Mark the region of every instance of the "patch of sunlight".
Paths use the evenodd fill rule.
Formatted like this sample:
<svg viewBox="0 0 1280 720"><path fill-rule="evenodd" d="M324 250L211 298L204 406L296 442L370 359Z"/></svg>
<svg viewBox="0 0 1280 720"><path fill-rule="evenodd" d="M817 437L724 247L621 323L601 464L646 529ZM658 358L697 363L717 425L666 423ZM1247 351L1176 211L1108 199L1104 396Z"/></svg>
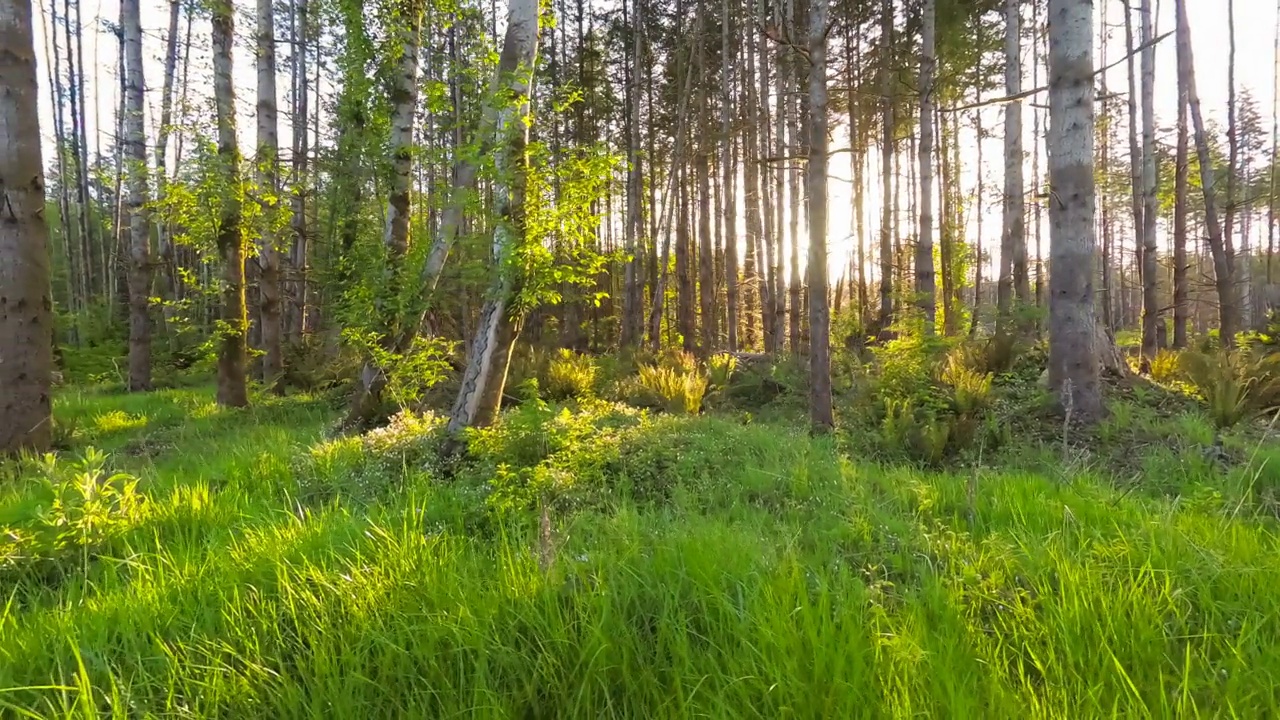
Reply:
<svg viewBox="0 0 1280 720"><path fill-rule="evenodd" d="M115 410L97 415L94 420L95 429L100 433L106 434L144 428L148 425L149 420L147 415L143 414L133 415L120 410Z"/></svg>
<svg viewBox="0 0 1280 720"><path fill-rule="evenodd" d="M188 411L189 417L193 419L203 419L212 417L219 413L220 409L216 403L212 401L205 401L201 402L194 402L189 406Z"/></svg>

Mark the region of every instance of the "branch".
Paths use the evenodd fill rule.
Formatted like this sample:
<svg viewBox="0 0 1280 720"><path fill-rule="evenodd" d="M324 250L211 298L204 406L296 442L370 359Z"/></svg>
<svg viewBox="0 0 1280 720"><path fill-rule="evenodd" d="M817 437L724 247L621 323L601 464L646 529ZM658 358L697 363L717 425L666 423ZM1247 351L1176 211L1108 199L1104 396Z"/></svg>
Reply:
<svg viewBox="0 0 1280 720"><path fill-rule="evenodd" d="M952 113L994 105L1002 105L1024 99L1048 90L1049 86L1045 85L1029 90L1007 96L950 108L942 108L941 112ZM1163 34L1137 47L1131 52L1106 66L1094 71L1093 77L1100 75L1121 64L1146 49L1155 45L1174 34L1174 30Z"/></svg>

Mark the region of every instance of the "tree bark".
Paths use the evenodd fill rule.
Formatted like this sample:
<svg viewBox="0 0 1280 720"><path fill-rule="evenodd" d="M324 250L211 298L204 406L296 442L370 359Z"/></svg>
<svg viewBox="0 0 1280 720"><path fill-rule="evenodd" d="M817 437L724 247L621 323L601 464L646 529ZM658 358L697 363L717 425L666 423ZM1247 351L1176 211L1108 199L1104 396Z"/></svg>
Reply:
<svg viewBox="0 0 1280 720"><path fill-rule="evenodd" d="M283 370L280 271L280 262L272 223L279 193L278 170L278 134L274 11L274 0L257 0L257 149L258 190L263 218L259 250L259 287L262 360L262 380L278 391L284 389L280 382Z"/></svg>
<svg viewBox="0 0 1280 720"><path fill-rule="evenodd" d="M1214 189L1214 170L1196 87L1193 52L1185 4L1186 0L1176 0L1178 71L1185 85L1200 168L1205 220L1214 270L1215 285L1219 301L1219 333L1224 346L1233 348L1239 325L1239 313L1238 298L1234 284L1233 262L1229 237L1225 236L1219 220Z"/></svg>
<svg viewBox="0 0 1280 720"><path fill-rule="evenodd" d="M893 0L884 0L881 11L881 30L880 67L882 132L881 147L881 168L882 190L880 240L879 252L880 258L880 305L876 330L878 335L882 335L888 331L893 319L893 293L894 253L892 225L895 209L889 198L893 184L893 169L895 128L894 109L895 96L892 72L892 58L894 23Z"/></svg>
<svg viewBox="0 0 1280 720"><path fill-rule="evenodd" d="M1188 89L1185 76L1180 70L1177 74L1177 139L1175 163L1175 199L1173 237L1174 253L1173 281L1174 291L1173 306L1173 348L1184 349L1188 344L1189 296L1188 267L1187 249L1189 190L1189 175Z"/></svg>
<svg viewBox="0 0 1280 720"><path fill-rule="evenodd" d="M1012 300L1016 289L1018 301L1029 302L1030 294L1026 265L1026 253L1022 126L1022 102L1016 99L1004 105L1004 191L1000 270L997 293L998 315L1006 326L1012 313ZM1021 93L1021 32L1020 0L1006 0L1005 13L1005 89L1008 96L1015 97Z"/></svg>
<svg viewBox="0 0 1280 720"><path fill-rule="evenodd" d="M498 110L494 129L496 175L494 198L497 220L493 233L492 258L497 267L495 286L482 310L458 395L451 411L448 431L455 434L463 428L491 424L499 410L512 348L518 333L521 318L514 302L518 288L513 270L505 265L510 254L524 238L524 174L527 163L526 148L528 137L528 104L539 39L539 3L535 0L510 0L506 33L497 70L501 97L512 98Z"/></svg>
<svg viewBox="0 0 1280 720"><path fill-rule="evenodd" d="M248 405L246 381L247 348L246 344L247 318L245 288L244 241L241 234L241 208L236 189L240 184L240 153L237 145L235 100L233 80L232 52L234 33L234 9L230 0L220 0L212 5L212 42L214 73L214 87L218 132L217 154L223 166L224 179L230 191L224 195L216 242L222 264L221 319L217 380L217 401L220 406L243 407Z"/></svg>
<svg viewBox="0 0 1280 720"><path fill-rule="evenodd" d="M1142 157L1142 226L1141 230L1143 282L1142 355L1149 361L1159 349L1157 326L1162 321L1158 295L1158 273L1156 232L1158 183L1156 161L1154 99L1154 77L1155 55L1151 0L1141 0L1140 19L1140 36L1143 49L1141 55Z"/></svg>
<svg viewBox="0 0 1280 720"><path fill-rule="evenodd" d="M627 101L629 108L626 119L628 151L626 249L627 257L623 296L623 310L620 345L625 348L635 347L641 341L643 330L643 306L640 272L642 260L639 248L639 239L643 231L641 196L643 181L640 154L640 95L641 35L643 4L637 0L632 0L633 13L629 27L632 37L632 51L627 69ZM624 13L628 5L624 2Z"/></svg>
<svg viewBox="0 0 1280 720"><path fill-rule="evenodd" d="M936 317L936 283L933 254L934 245L933 188L934 120L934 79L936 62L935 45L936 23L936 0L924 0L923 15L922 48L919 73L920 111L920 137L918 158L920 190L918 235L915 254L915 290L917 297L917 306L923 315L925 332L932 333Z"/></svg>
<svg viewBox="0 0 1280 720"><path fill-rule="evenodd" d="M1094 110L1092 31L1093 11L1092 0L1049 0L1048 15L1049 108L1048 161L1050 188L1050 233L1051 254L1048 382L1072 420L1094 422L1103 414L1099 372L1099 353L1093 293L1095 238L1095 183L1093 174Z"/></svg>
<svg viewBox="0 0 1280 720"><path fill-rule="evenodd" d="M147 187L147 165L143 111L144 83L140 0L121 0L122 34L125 51L124 81L125 85L124 145L128 182L127 208L129 221L129 260L127 277L129 305L128 387L130 391L148 391L152 389L151 368L151 334L150 308L151 280L149 219L146 209Z"/></svg>
<svg viewBox="0 0 1280 720"><path fill-rule="evenodd" d="M809 248L808 252L810 347L810 419L814 432L828 432L834 427L830 364L830 311L828 305L827 233L828 135L826 62L828 9L828 0L811 0L809 10L808 48L809 52L808 135L809 154L808 167L808 210Z"/></svg>
<svg viewBox="0 0 1280 720"><path fill-rule="evenodd" d="M729 0L722 0L722 54L721 83L723 90L721 98L722 128L722 144L721 163L723 188L724 266L726 301L726 339L728 350L733 353L738 351L739 309L738 263L736 167L734 161L734 141L731 124L734 109L732 92L733 84L732 66L737 62L736 42L737 34Z"/></svg>
<svg viewBox="0 0 1280 720"><path fill-rule="evenodd" d="M51 395L53 325L51 275L48 253L49 235L45 217L44 171L38 113L38 86L31 4L28 0L0 0L0 103L0 193L5 198L0 208L0 389L0 454L14 454L25 451L42 452L49 448L52 434Z"/></svg>
<svg viewBox="0 0 1280 720"><path fill-rule="evenodd" d="M297 344L307 331L309 245L308 240L307 205L309 177L309 139L308 130L310 85L307 80L307 50L310 34L309 0L296 0L293 45L291 64L293 91L291 186L291 225L292 245L289 257L289 289L284 328L286 342Z"/></svg>

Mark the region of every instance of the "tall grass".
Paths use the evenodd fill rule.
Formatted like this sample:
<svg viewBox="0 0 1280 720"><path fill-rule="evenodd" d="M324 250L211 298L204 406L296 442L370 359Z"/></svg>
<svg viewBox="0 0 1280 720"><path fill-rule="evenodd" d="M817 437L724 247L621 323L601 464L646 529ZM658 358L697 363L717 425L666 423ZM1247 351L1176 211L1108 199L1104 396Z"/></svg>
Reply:
<svg viewBox="0 0 1280 720"><path fill-rule="evenodd" d="M974 493L966 476L860 464L841 455L832 439L807 437L795 423L736 423L715 417L652 417L599 408L549 416L542 431L520 415L476 438L485 462L447 475L415 453L367 465L396 479L394 492L358 497L342 485L351 464L299 462L298 458L339 450L321 435L331 414L316 400L273 400L251 412L217 410L204 390L144 397L71 394L58 399L59 417L80 417L85 442L109 447L111 468L137 474L148 502L89 569L54 584L24 582L8 590L0 619L0 714L32 717L818 717L1108 717L1275 716L1280 708L1280 565L1275 522L1249 494L1280 483L1273 469L1248 479L1204 469L1175 497L1142 493L1083 475L1071 482L1023 472L984 472ZM492 467L550 459L594 498L571 512L551 502L548 527L540 528L539 509L494 516L486 503ZM38 478L22 476L0 494L3 524L28 523L44 503ZM341 452L376 453L415 445L401 436L351 442ZM331 476L332 495L299 497L298 472ZM92 422L114 410L147 423ZM400 426L405 437L433 432L425 422Z"/></svg>

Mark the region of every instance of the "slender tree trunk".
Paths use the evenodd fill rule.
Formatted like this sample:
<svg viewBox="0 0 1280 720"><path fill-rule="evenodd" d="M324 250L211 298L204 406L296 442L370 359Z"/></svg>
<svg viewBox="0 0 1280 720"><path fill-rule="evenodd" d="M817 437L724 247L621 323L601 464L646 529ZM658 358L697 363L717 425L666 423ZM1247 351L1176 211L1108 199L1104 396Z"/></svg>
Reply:
<svg viewBox="0 0 1280 720"><path fill-rule="evenodd" d="M1274 309L1273 296L1274 292L1273 259L1276 247L1277 164L1280 159L1280 1L1276 9L1277 20L1273 40L1273 116L1269 173L1269 197L1267 222L1268 242L1266 262L1266 305L1268 316Z"/></svg>
<svg viewBox="0 0 1280 720"><path fill-rule="evenodd" d="M1143 315L1142 354L1148 360L1154 357L1159 347L1158 323L1162 322L1158 296L1158 272L1156 232L1158 183L1156 163L1154 99L1154 77L1155 55L1151 0L1141 0L1140 14L1142 51L1141 57L1142 153L1142 220L1141 239L1142 243Z"/></svg>
<svg viewBox="0 0 1280 720"><path fill-rule="evenodd" d="M791 160L792 169L788 179L789 201L789 233L788 334L790 351L794 356L802 353L802 278L800 269L799 222L804 205L801 196L801 172ZM786 128L788 135L788 151L779 155L804 155L801 121L801 110L798 96L801 80L800 57L793 51L785 60L786 68ZM789 0L787 8L797 35L804 25L801 7L802 0Z"/></svg>
<svg viewBox="0 0 1280 720"><path fill-rule="evenodd" d="M629 110L626 119L628 149L626 253L622 324L620 345L625 348L634 347L641 341L643 330L643 303L640 273L642 260L639 243L643 230L641 195L643 180L640 156L640 102L641 30L643 22L643 4L637 0L632 0L633 16L628 26L632 36L632 50L627 71L627 101ZM627 5L624 1L623 8L625 14Z"/></svg>
<svg viewBox="0 0 1280 720"><path fill-rule="evenodd" d="M919 179L920 186L918 235L915 256L915 289L918 307L924 316L926 332L933 332L936 315L936 283L933 254L934 244L933 189L934 119L934 78L936 62L935 48L936 20L936 0L924 0L922 44L919 81L920 103Z"/></svg>
<svg viewBox="0 0 1280 720"><path fill-rule="evenodd" d="M733 86L732 66L736 65L737 55L736 41L737 33L729 0L722 0L722 52L721 83L723 90L721 101L723 144L721 161L723 189L724 261L726 301L726 338L728 350L735 353L738 349L739 307L738 264L736 167L733 158L734 137L732 133L731 120L734 111L732 90Z"/></svg>
<svg viewBox="0 0 1280 720"><path fill-rule="evenodd" d="M827 231L828 101L826 67L828 0L810 0L808 46L809 51L808 134L809 155L808 168L808 212L809 248L808 253L810 346L810 419L814 432L826 432L834 428L830 364L830 311L828 305Z"/></svg>
<svg viewBox="0 0 1280 720"><path fill-rule="evenodd" d="M1236 77L1235 72L1236 60L1235 13L1235 0L1227 0L1228 40L1227 86L1228 94L1228 125L1227 129L1228 149L1228 160L1224 204L1223 239L1229 267L1232 271L1232 279L1237 305L1237 330L1246 327L1248 314L1246 300L1247 293L1243 291L1243 284L1237 282L1236 272L1244 270L1235 257L1234 242L1237 212L1237 201L1236 182L1240 167L1240 147Z"/></svg>
<svg viewBox="0 0 1280 720"><path fill-rule="evenodd" d="M756 251L762 244L763 226L761 202L758 133L759 123L755 85L756 77L755 54L755 42L745 41L746 71L741 83L745 98L745 109L743 161L746 243L744 265L744 280L747 287L746 298L746 346L755 348L755 312L752 299L758 297L760 308L767 308L769 301L766 284L760 271L764 268L764 254ZM756 291L754 295L751 291L753 284Z"/></svg>
<svg viewBox="0 0 1280 720"><path fill-rule="evenodd" d="M144 85L141 16L139 0L123 0L121 4L122 35L125 51L124 80L125 84L124 145L128 178L129 254L128 275L129 320L128 383L130 391L148 391L152 388L151 373L151 324L149 314L151 283L149 220L145 204L147 196L147 163L143 111Z"/></svg>
<svg viewBox="0 0 1280 720"><path fill-rule="evenodd" d="M284 389L280 383L283 367L281 343L282 328L281 313L280 265L272 219L279 194L278 171L278 135L274 12L274 0L257 0L257 152L255 160L258 171L258 191L263 219L259 249L259 291L263 381L279 390Z"/></svg>
<svg viewBox="0 0 1280 720"><path fill-rule="evenodd" d="M1185 4L1186 0L1175 0L1177 26L1178 71L1185 84L1200 168L1206 227L1208 233L1219 305L1220 338L1225 346L1233 347L1239 326L1239 309L1228 239L1219 221L1214 189L1214 176L1213 165L1197 92L1194 71L1194 60Z"/></svg>
<svg viewBox="0 0 1280 720"><path fill-rule="evenodd" d="M1016 287L1018 300L1028 303L1030 294L1027 280L1023 164L1022 119L1022 100L1014 100L1004 105L1004 186L1003 219L998 295L998 315L1006 325L1012 311L1012 300ZM1021 91L1021 32L1020 0L1006 0L1005 57L1005 89L1008 96L1017 96ZM1022 274L1018 274L1020 260Z"/></svg>
<svg viewBox="0 0 1280 720"><path fill-rule="evenodd" d="M495 209L498 220L493 231L492 259L497 263L524 240L525 222L523 206L528 130L528 104L539 39L539 3L535 0L510 0L506 34L497 69L503 96L517 100L503 106L498 112L495 125L495 160L497 176L494 188ZM464 427L489 425L495 419L500 406L513 344L518 334L521 317L513 302L518 290L518 279L509 268L498 266L494 288L482 310L458 395L451 412L448 431L455 434Z"/></svg>
<svg viewBox="0 0 1280 720"><path fill-rule="evenodd" d="M1130 173L1131 209L1135 242L1135 265L1141 285L1144 268L1142 254L1145 246L1143 236L1145 225L1143 216L1145 208L1143 200L1143 157L1139 142L1138 126L1140 121L1138 106L1138 99L1141 93L1135 72L1136 53L1133 33L1130 0L1124 0L1124 20L1126 47L1126 62L1128 82L1127 106L1128 136L1130 159L1129 167Z"/></svg>
<svg viewBox="0 0 1280 720"><path fill-rule="evenodd" d="M880 305L877 326L877 334L882 335L887 332L892 322L893 308L894 242L893 227L894 207L889 198L893 184L893 170L895 127L894 111L895 95L892 60L894 25L894 10L892 0L884 0L881 12L880 80L882 97L880 102L882 119L881 159L882 189L880 243Z"/></svg>
<svg viewBox="0 0 1280 720"><path fill-rule="evenodd" d="M241 207L236 192L228 192L223 199L217 237L217 243L223 268L221 296L221 320L218 365L217 400L219 405L233 407L248 406L246 379L247 349L247 317L245 291L245 249L241 231ZM240 185L240 155L237 144L235 99L233 81L232 50L234 42L234 9L230 2L217 2L212 7L212 40L214 67L214 86L218 131L218 153L228 187L235 188Z"/></svg>
<svg viewBox="0 0 1280 720"><path fill-rule="evenodd" d="M155 179L157 200L163 203L168 193L167 147L172 126L173 89L177 63L179 25L183 8L182 3L177 0L170 0L170 9L161 100L160 120L155 149ZM162 220L156 223L160 261L159 286L159 296L165 304L162 313L167 329L173 317L174 311L172 305L178 298L178 282L176 256L170 223Z"/></svg>
<svg viewBox="0 0 1280 720"><path fill-rule="evenodd" d="M1098 340L1093 295L1095 185L1093 167L1094 106L1092 32L1093 0L1048 0L1050 115L1048 145L1050 192L1051 255L1049 335L1049 383L1072 420L1090 422L1099 418L1104 412L1100 389Z"/></svg>
<svg viewBox="0 0 1280 720"><path fill-rule="evenodd" d="M1189 292L1187 246L1187 223L1189 199L1189 175L1188 90L1185 74L1177 72L1177 142L1175 164L1175 199L1173 237L1174 249L1173 285L1174 289L1173 309L1174 323L1173 348L1184 349L1188 342L1187 332L1189 311Z"/></svg>
<svg viewBox="0 0 1280 720"><path fill-rule="evenodd" d="M309 0L295 0L295 24L291 62L293 94L291 186L291 224L292 246L289 258L289 271L290 277L285 332L287 342L294 344L300 342L307 329L309 247L308 238L309 148L308 124L310 87L307 78L307 50L310 34Z"/></svg>
<svg viewBox="0 0 1280 720"><path fill-rule="evenodd" d="M52 433L51 396L53 325L51 275L48 253L49 233L46 225L44 171L38 113L38 86L31 3L27 0L0 0L0 99L0 188L5 200L0 207L0 389L0 455L29 451L42 452L49 448Z"/></svg>

